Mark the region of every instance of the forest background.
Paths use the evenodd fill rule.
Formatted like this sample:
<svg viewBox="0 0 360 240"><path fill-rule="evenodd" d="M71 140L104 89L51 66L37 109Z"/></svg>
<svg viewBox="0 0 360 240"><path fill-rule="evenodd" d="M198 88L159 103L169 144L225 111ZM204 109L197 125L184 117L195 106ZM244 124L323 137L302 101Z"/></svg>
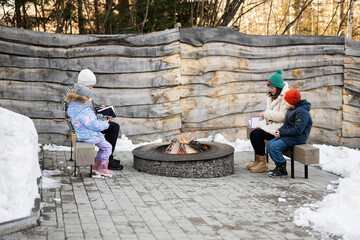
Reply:
<svg viewBox="0 0 360 240"><path fill-rule="evenodd" d="M40 31L67 34L112 34L145 33L164 30L178 26L187 27L206 27L233 26L243 33L257 35L318 35L323 36L327 35L336 36L342 35L360 41L360 5L358 0L14 0L0 0L1 8L0 14L1 24L9 26Z"/></svg>

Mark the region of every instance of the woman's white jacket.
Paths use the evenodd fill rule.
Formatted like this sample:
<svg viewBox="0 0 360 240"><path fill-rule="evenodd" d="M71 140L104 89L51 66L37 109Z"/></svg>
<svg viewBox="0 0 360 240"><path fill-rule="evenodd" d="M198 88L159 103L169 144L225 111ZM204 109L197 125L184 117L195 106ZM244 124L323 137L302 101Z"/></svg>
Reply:
<svg viewBox="0 0 360 240"><path fill-rule="evenodd" d="M263 130L275 136L275 132L282 126L285 121L285 115L288 109L285 104L285 99L284 101L285 92L289 91L288 83L285 82L282 90L279 96L274 100L272 100L271 96L267 96L267 105L266 109L264 113L264 118L268 120L267 121L268 125L260 127L263 129Z"/></svg>

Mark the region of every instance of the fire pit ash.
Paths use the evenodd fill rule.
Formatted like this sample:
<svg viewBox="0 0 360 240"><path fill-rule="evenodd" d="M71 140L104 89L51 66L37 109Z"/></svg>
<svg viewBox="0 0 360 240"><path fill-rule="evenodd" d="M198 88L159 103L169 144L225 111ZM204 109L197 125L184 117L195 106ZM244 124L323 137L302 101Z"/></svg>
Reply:
<svg viewBox="0 0 360 240"><path fill-rule="evenodd" d="M229 175L234 172L234 148L227 144L211 142L198 142L194 141L186 144L173 142L169 143L158 143L145 145L137 148L132 151L134 158L134 168L140 171L152 174L165 176L191 178L204 178L221 177ZM195 144L199 147L192 148L196 150L196 154L193 149L191 154L185 152L190 148L185 146L190 146ZM178 147L174 147L175 143ZM169 153L173 150L173 154Z"/></svg>

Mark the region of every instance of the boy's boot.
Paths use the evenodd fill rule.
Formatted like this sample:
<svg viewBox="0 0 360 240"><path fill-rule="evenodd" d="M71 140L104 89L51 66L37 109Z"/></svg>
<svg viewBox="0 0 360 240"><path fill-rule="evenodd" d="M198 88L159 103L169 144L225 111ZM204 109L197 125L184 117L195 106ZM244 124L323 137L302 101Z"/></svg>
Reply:
<svg viewBox="0 0 360 240"><path fill-rule="evenodd" d="M259 163L259 160L258 160L260 156L261 155L255 155L255 159L254 162L252 162L247 165L247 169L250 170L250 168L254 167L255 166Z"/></svg>
<svg viewBox="0 0 360 240"><path fill-rule="evenodd" d="M278 166L276 165L275 164L275 168L271 170L268 171L268 175L274 174L273 173L276 169L277 171Z"/></svg>
<svg viewBox="0 0 360 240"><path fill-rule="evenodd" d="M100 160L95 158L95 161L92 167L92 174L95 175L99 175L98 169L100 164L101 164L101 161Z"/></svg>
<svg viewBox="0 0 360 240"><path fill-rule="evenodd" d="M268 173L270 177L286 177L288 174L286 168L286 160L285 162L276 164L276 166L274 170L273 171L269 171L269 173Z"/></svg>
<svg viewBox="0 0 360 240"><path fill-rule="evenodd" d="M266 160L266 156L265 155L263 156L259 155L258 160L258 165L257 163L254 167L250 168L250 172L252 173L256 173L267 172L268 170L268 165Z"/></svg>
<svg viewBox="0 0 360 240"><path fill-rule="evenodd" d="M109 161L104 162L103 160L100 165L101 165L101 170L100 168L99 173L103 176L108 177L112 177L114 173L110 170L108 168Z"/></svg>

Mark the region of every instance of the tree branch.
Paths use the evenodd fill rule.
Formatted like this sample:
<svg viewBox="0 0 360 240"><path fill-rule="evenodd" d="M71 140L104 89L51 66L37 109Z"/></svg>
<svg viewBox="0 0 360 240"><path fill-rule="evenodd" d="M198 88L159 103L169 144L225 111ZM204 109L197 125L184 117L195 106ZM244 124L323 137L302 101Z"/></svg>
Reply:
<svg viewBox="0 0 360 240"><path fill-rule="evenodd" d="M285 29L281 35L284 35L290 28L299 18L305 9L311 4L313 0L311 0L306 4L304 5L299 13L295 19L287 25Z"/></svg>

